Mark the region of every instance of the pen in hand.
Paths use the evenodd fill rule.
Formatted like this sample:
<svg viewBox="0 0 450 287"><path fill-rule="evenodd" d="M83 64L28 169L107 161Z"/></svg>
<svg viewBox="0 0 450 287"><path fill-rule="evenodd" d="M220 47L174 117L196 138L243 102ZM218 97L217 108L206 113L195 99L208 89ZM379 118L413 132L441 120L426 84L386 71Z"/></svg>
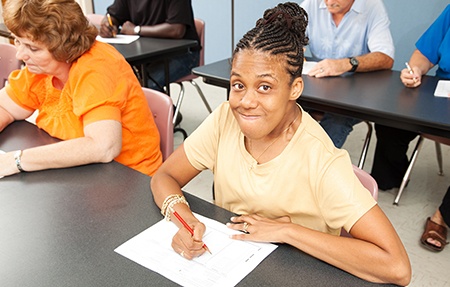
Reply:
<svg viewBox="0 0 450 287"><path fill-rule="evenodd" d="M107 16L106 14L108 21L109 25L112 29L112 36L115 37L116 37L116 35L114 29L114 28L111 17L109 13L107 13Z"/></svg>
<svg viewBox="0 0 450 287"><path fill-rule="evenodd" d="M409 72L409 74L413 75L414 73L412 69L408 63L409 62L405 62L405 64ZM413 80L415 82L418 80L414 77Z"/></svg>
<svg viewBox="0 0 450 287"><path fill-rule="evenodd" d="M192 229L184 220L176 211L173 211L173 214L182 224L191 234L192 235L194 235L194 231ZM206 244L203 244L202 248L203 248L211 254L212 254L208 247L207 248Z"/></svg>

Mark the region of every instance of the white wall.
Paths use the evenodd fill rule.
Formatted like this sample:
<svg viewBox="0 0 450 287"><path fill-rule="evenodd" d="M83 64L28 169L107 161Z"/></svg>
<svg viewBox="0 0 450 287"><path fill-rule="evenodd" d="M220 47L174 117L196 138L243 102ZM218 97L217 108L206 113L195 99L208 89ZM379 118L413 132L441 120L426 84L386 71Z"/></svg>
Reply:
<svg viewBox="0 0 450 287"><path fill-rule="evenodd" d="M234 2L234 44L238 41L246 31L253 27L255 22L262 14L265 9L273 7L278 4L281 0L192 0L195 17L205 20L206 24L206 29L205 62L209 63L223 59L231 56L232 50L232 25L231 21L232 17L231 8ZM401 70L413 51L415 42L426 29L430 25L449 3L449 0L435 0L431 1L415 0L384 0L391 22L391 30L394 40L396 51L394 66L394 70ZM85 13L94 13L104 14L107 8L114 0L77 0ZM0 41L8 41L1 37Z"/></svg>
<svg viewBox="0 0 450 287"><path fill-rule="evenodd" d="M430 1L416 0L384 0L385 5L388 12L391 23L390 27L393 38L396 51L395 54L394 70L402 70L405 66L405 61L409 60L410 57L415 48L415 43L419 38L431 24L441 13L450 2L447 0L434 0Z"/></svg>
<svg viewBox="0 0 450 287"><path fill-rule="evenodd" d="M92 13L93 9L92 0L76 0L76 2L80 5L82 9L85 14L89 14Z"/></svg>
<svg viewBox="0 0 450 287"><path fill-rule="evenodd" d="M257 19L262 16L264 10L275 6L282 1L277 0L192 0L195 16L204 19L206 23L206 39L205 62L209 63L223 59L231 56L231 3L234 1L234 17L235 21L234 38L234 43L236 43L246 31L252 27ZM449 3L449 0L435 0L431 1L415 0L384 0L385 5L391 21L391 30L396 50L394 66L394 70L400 70L404 68L404 62L408 60L415 47L414 44L420 36L438 16ZM296 2L301 3L303 0Z"/></svg>

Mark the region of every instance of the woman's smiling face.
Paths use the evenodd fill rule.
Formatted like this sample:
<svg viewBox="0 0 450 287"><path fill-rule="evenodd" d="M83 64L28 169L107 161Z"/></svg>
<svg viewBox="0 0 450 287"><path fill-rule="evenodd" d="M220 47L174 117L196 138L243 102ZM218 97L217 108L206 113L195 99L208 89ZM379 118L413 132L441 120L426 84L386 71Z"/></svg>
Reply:
<svg viewBox="0 0 450 287"><path fill-rule="evenodd" d="M250 49L248 50L243 50L235 54L232 65L230 80L231 87L229 100L230 106L243 134L251 139L260 139L270 134L286 127L286 122L292 120L286 117L288 110L298 97L302 91L303 85L301 78L297 78L291 84L291 75L289 74L285 65L286 61L285 56L278 56L265 52Z"/></svg>

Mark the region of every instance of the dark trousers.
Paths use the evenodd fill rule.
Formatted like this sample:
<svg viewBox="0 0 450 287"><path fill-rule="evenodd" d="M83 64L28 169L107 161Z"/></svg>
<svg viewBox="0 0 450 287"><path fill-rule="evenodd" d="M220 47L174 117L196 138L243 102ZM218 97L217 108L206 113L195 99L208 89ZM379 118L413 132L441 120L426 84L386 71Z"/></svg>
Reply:
<svg viewBox="0 0 450 287"><path fill-rule="evenodd" d="M418 134L417 133L376 124L375 125L377 140L373 163L371 174L378 183L379 189L384 190L399 187L409 164L409 160L407 156L407 152L409 144Z"/></svg>
<svg viewBox="0 0 450 287"><path fill-rule="evenodd" d="M446 193L440 206L439 205L439 210L444 220L444 222L448 225L446 226L450 226L450 185Z"/></svg>

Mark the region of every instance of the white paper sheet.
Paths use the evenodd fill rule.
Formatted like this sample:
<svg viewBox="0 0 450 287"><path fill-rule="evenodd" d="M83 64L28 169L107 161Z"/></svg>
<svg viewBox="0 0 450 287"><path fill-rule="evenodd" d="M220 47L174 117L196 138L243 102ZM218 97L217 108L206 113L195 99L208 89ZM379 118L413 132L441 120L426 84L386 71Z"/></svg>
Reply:
<svg viewBox="0 0 450 287"><path fill-rule="evenodd" d="M314 61L304 61L303 66L302 74L308 74L312 67L313 67L318 63Z"/></svg>
<svg viewBox="0 0 450 287"><path fill-rule="evenodd" d="M119 34L114 38L104 38L100 36L97 36L96 39L97 40L101 42L112 44L129 44L137 40L141 36L137 35L127 35Z"/></svg>
<svg viewBox="0 0 450 287"><path fill-rule="evenodd" d="M450 81L448 80L439 80L437 85L435 91L434 95L438 97L446 97L450 98Z"/></svg>
<svg viewBox="0 0 450 287"><path fill-rule="evenodd" d="M206 225L207 229L203 240L213 254L206 252L199 257L192 260L187 260L174 251L171 246L172 238L178 229L174 223L162 220L129 240L114 250L117 252L143 266L152 270L183 286L207 287L218 286L234 286L238 283L249 273L266 257L277 248L277 245L266 243L259 243L248 241L241 241L230 239L229 236L238 232L228 228L223 224L195 213L198 219Z"/></svg>

